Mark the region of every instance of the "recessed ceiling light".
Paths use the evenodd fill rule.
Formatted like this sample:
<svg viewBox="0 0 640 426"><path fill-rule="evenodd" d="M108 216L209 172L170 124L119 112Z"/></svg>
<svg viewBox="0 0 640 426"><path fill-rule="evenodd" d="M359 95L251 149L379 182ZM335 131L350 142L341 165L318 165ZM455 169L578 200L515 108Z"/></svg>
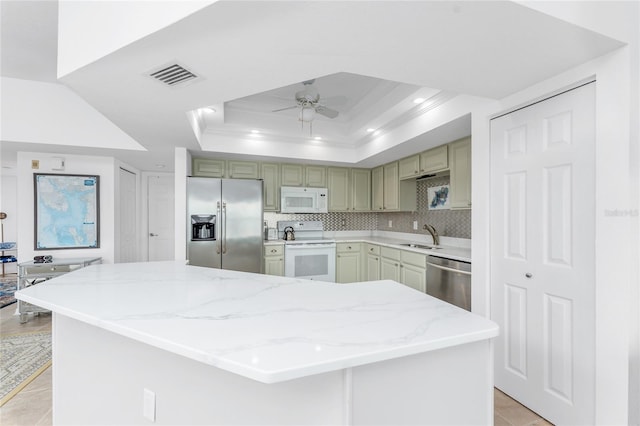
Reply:
<svg viewBox="0 0 640 426"><path fill-rule="evenodd" d="M261 133L257 130L251 130L251 133L254 134L258 134Z"/></svg>
<svg viewBox="0 0 640 426"><path fill-rule="evenodd" d="M318 141L322 140L322 137L318 136L316 136L315 135L314 140Z"/></svg>
<svg viewBox="0 0 640 426"><path fill-rule="evenodd" d="M380 130L377 130L373 132L374 137L375 136L379 134L380 134Z"/></svg>
<svg viewBox="0 0 640 426"><path fill-rule="evenodd" d="M373 132L377 129L371 128L367 128L366 131L371 133L372 132Z"/></svg>
<svg viewBox="0 0 640 426"><path fill-rule="evenodd" d="M167 166L164 164L158 163L160 164L156 164L154 165L158 168L164 168Z"/></svg>
<svg viewBox="0 0 640 426"><path fill-rule="evenodd" d="M416 104L420 104L422 103L427 99L423 98L417 98L412 101Z"/></svg>

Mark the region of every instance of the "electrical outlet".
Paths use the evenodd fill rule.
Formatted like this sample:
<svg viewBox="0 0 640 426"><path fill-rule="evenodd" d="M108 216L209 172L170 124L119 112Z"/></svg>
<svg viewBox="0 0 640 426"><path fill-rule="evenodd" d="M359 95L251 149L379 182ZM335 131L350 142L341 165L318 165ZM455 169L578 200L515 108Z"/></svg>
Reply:
<svg viewBox="0 0 640 426"><path fill-rule="evenodd" d="M155 393L150 390L145 388L143 396L143 416L150 421L155 422L156 402Z"/></svg>
<svg viewBox="0 0 640 426"><path fill-rule="evenodd" d="M34 169L39 169L39 160L32 160L31 163L31 168Z"/></svg>
<svg viewBox="0 0 640 426"><path fill-rule="evenodd" d="M392 226L392 220L388 220L388 227L391 228Z"/></svg>
<svg viewBox="0 0 640 426"><path fill-rule="evenodd" d="M413 230L417 230L418 228L418 221L413 221Z"/></svg>

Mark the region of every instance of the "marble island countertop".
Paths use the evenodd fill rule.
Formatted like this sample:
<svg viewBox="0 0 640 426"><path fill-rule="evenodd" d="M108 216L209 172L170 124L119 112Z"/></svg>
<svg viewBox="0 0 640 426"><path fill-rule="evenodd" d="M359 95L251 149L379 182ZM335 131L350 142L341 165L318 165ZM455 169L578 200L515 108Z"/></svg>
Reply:
<svg viewBox="0 0 640 426"><path fill-rule="evenodd" d="M179 355L198 361L265 383L273 383L488 339L498 336L498 326L493 322L392 281L379 281L344 285L191 266L178 262L151 262L147 263L105 264L87 267L17 292L17 298L60 314Z"/></svg>

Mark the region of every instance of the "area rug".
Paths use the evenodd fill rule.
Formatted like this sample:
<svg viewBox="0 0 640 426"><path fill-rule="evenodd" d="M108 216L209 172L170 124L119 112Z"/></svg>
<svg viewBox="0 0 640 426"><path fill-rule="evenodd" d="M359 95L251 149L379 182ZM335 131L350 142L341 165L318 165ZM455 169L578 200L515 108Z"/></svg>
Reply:
<svg viewBox="0 0 640 426"><path fill-rule="evenodd" d="M17 277L13 276L7 276L3 277L0 277L0 308L11 304L16 302L14 295L16 290L17 282Z"/></svg>
<svg viewBox="0 0 640 426"><path fill-rule="evenodd" d="M0 408L51 365L51 332L32 332L0 337Z"/></svg>

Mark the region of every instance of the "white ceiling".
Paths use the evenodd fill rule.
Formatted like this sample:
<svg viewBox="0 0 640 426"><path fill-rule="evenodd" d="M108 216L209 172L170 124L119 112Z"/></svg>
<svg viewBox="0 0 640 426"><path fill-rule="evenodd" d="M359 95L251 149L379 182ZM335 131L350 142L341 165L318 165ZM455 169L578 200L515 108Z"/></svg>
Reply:
<svg viewBox="0 0 640 426"><path fill-rule="evenodd" d="M620 43L509 1L481 2L436 1L390 2L219 1L165 28L62 77L61 81L147 149L149 153L97 150L98 155L113 155L143 170L153 170L160 162L172 170L174 146L184 146L196 155L258 158L372 166L470 134L470 117L466 115L428 133L383 150L363 149L376 139L366 129L372 128L391 131L417 115L414 97L432 98L438 106L460 94L499 99L619 47ZM2 76L55 82L57 1L1 1L2 5ZM295 92L303 88L302 81L311 79L328 106L340 112L335 119L320 117L314 120L312 136L322 136L320 143L310 137L308 125L302 127L295 110L271 112L293 104ZM181 88L168 88L147 76L150 69L175 61L192 70L202 78ZM190 111L212 105L218 112L203 118L204 128L194 131L187 118ZM34 146L2 142L3 162L17 150L34 150ZM251 138L250 130L260 130L261 148L250 151L242 141ZM324 155L304 154L303 147L323 144ZM65 146L40 147L48 151L64 152ZM73 147L75 153L93 152Z"/></svg>

